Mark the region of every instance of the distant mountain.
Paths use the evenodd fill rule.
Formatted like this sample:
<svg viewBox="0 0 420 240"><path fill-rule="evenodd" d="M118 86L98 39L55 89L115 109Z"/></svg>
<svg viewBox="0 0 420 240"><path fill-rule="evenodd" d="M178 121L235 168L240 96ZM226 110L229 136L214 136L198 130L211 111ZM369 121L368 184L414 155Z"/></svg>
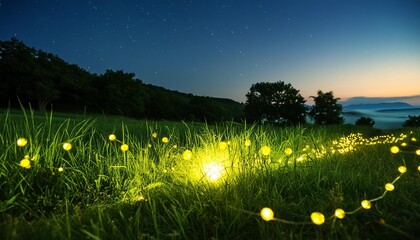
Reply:
<svg viewBox="0 0 420 240"><path fill-rule="evenodd" d="M359 110L378 110L397 109L412 108L413 106L407 103L403 102L388 102L384 103L375 103L357 104L353 104L345 106L343 106L343 111L348 112L346 111Z"/></svg>

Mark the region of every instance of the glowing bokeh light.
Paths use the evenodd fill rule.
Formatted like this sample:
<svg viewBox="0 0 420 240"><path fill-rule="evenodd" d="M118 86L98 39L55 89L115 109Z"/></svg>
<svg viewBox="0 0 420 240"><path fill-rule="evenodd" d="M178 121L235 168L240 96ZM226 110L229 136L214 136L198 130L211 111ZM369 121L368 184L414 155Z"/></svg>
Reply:
<svg viewBox="0 0 420 240"><path fill-rule="evenodd" d="M116 139L116 135L114 134L110 134L108 138L110 141L115 141Z"/></svg>
<svg viewBox="0 0 420 240"><path fill-rule="evenodd" d="M385 186L386 191L393 191L395 188L395 186L391 183L387 183Z"/></svg>
<svg viewBox="0 0 420 240"><path fill-rule="evenodd" d="M285 151L284 151L287 156L290 156L293 152L294 151L290 148L286 148Z"/></svg>
<svg viewBox="0 0 420 240"><path fill-rule="evenodd" d="M396 146L392 146L390 149L391 153L395 154L399 152L399 148Z"/></svg>
<svg viewBox="0 0 420 240"><path fill-rule="evenodd" d="M224 169L220 164L214 162L207 164L203 165L205 176L211 181L215 181L221 178Z"/></svg>
<svg viewBox="0 0 420 240"><path fill-rule="evenodd" d="M368 200L364 200L361 202L361 206L365 209L370 209L372 205L370 201Z"/></svg>
<svg viewBox="0 0 420 240"><path fill-rule="evenodd" d="M17 143L17 144L19 147L23 147L27 145L27 141L28 142L26 138L18 138Z"/></svg>
<svg viewBox="0 0 420 240"><path fill-rule="evenodd" d="M129 147L127 144L122 144L121 147L120 147L123 152L128 151Z"/></svg>
<svg viewBox="0 0 420 240"><path fill-rule="evenodd" d="M184 160L188 160L192 158L192 151L190 150L185 150L182 155L182 156Z"/></svg>
<svg viewBox="0 0 420 240"><path fill-rule="evenodd" d="M407 168L404 166L400 166L398 169L399 172L402 173L402 174L407 172Z"/></svg>
<svg viewBox="0 0 420 240"><path fill-rule="evenodd" d="M311 219L313 223L317 225L321 225L325 222L325 218L323 214L319 212L313 212L311 215Z"/></svg>
<svg viewBox="0 0 420 240"><path fill-rule="evenodd" d="M335 215L334 213L335 217L336 217L340 219L343 219L344 218L346 213L345 212L343 209L339 208L335 210Z"/></svg>
<svg viewBox="0 0 420 240"><path fill-rule="evenodd" d="M26 158L22 159L20 162L20 166L24 168L29 169L31 167L30 160Z"/></svg>
<svg viewBox="0 0 420 240"><path fill-rule="evenodd" d="M266 207L264 208L260 211L260 215L263 220L265 221L269 221L274 219L274 213L271 208Z"/></svg>
<svg viewBox="0 0 420 240"><path fill-rule="evenodd" d="M72 149L72 144L70 143L64 143L62 146L65 151L68 151Z"/></svg>
<svg viewBox="0 0 420 240"><path fill-rule="evenodd" d="M261 154L265 156L268 156L271 152L271 148L268 146L263 146L261 149Z"/></svg>

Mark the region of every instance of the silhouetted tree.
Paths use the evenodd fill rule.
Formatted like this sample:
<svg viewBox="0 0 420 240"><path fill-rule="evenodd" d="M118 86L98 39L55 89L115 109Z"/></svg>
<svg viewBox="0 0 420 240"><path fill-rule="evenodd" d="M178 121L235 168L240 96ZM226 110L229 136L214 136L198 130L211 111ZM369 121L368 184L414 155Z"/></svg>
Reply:
<svg viewBox="0 0 420 240"><path fill-rule="evenodd" d="M244 108L246 119L251 122L267 121L271 123L282 124L296 124L305 123L306 109L304 105L305 101L303 97L299 93L299 91L292 87L291 83L285 84L282 80L274 83L264 82L257 83L252 85L249 92L245 95L247 99Z"/></svg>
<svg viewBox="0 0 420 240"><path fill-rule="evenodd" d="M372 118L368 117L362 117L358 119L355 123L355 125L361 126L365 126L374 127L372 126L376 123L375 122Z"/></svg>
<svg viewBox="0 0 420 240"><path fill-rule="evenodd" d="M314 105L309 112L309 116L314 120L316 124L340 124L344 123L344 119L341 115L342 110L342 106L337 103L340 98L334 98L332 91L325 93L319 90L316 96L311 96L314 100Z"/></svg>
<svg viewBox="0 0 420 240"><path fill-rule="evenodd" d="M407 120L404 121L406 122L403 122L402 126L405 127L420 127L420 115L416 116L412 115L409 115Z"/></svg>

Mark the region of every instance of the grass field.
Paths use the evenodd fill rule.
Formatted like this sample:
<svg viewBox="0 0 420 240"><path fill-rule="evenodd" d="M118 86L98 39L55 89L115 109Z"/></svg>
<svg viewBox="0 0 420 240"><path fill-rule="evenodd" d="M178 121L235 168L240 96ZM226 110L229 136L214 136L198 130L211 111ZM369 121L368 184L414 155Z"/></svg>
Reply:
<svg viewBox="0 0 420 240"><path fill-rule="evenodd" d="M0 227L1 239L416 239L420 234L420 129L402 129L384 133L374 129L349 126L301 126L286 128L229 123L213 125L198 123L140 121L121 117L75 115L2 110L0 116Z"/></svg>

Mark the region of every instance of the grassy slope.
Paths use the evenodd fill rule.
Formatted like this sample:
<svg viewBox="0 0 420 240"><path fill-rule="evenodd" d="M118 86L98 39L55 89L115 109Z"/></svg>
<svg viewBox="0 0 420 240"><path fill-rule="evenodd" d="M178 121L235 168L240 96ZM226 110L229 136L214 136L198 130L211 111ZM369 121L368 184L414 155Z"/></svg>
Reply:
<svg viewBox="0 0 420 240"><path fill-rule="evenodd" d="M408 133L407 129L395 132L395 138L371 139L376 145L359 145L363 137L349 134L361 131L365 140L379 132L347 126L279 128L267 126L249 126L230 123L210 126L198 123L147 122L117 117L91 116L54 114L46 116L29 112L6 112L0 115L0 229L5 239L24 239L28 238L51 239L87 238L100 239L281 239L386 239L409 239L419 235L418 223L420 219L419 157L413 152L420 148L418 142L410 140L413 136L420 140L420 131L417 129L403 140L398 140L400 133ZM397 170L400 165L406 165L408 170L395 184L396 189L374 203L370 210L362 209L340 220L332 217L336 208L342 208L349 212L359 208L361 199L375 199L384 192L384 184L392 181L401 174ZM205 172L202 166L213 162L221 163L222 178L213 182L207 179L213 173ZM276 221L264 222L258 213L264 206L274 210ZM316 211L323 212L327 221L321 227L311 223L310 214ZM389 147L404 142L409 144L399 154L390 154ZM25 169L18 165L26 154L31 160L31 169ZM20 137L27 137L29 144L19 148L15 141ZM270 146L271 152L268 156L261 155L262 146ZM70 151L64 151L61 145L69 141L73 147ZM192 151L192 158L183 159L182 153L188 149ZM115 132L118 141L109 141L107 136ZM121 143L128 143L129 151L121 152ZM293 149L293 155L287 156L284 151L287 147ZM243 145L246 139L252 140L250 148ZM348 150L348 146L356 149L344 154L336 152ZM169 137L169 143L162 142L161 137ZM226 147L219 142L230 143ZM57 170L63 166L63 173Z"/></svg>

